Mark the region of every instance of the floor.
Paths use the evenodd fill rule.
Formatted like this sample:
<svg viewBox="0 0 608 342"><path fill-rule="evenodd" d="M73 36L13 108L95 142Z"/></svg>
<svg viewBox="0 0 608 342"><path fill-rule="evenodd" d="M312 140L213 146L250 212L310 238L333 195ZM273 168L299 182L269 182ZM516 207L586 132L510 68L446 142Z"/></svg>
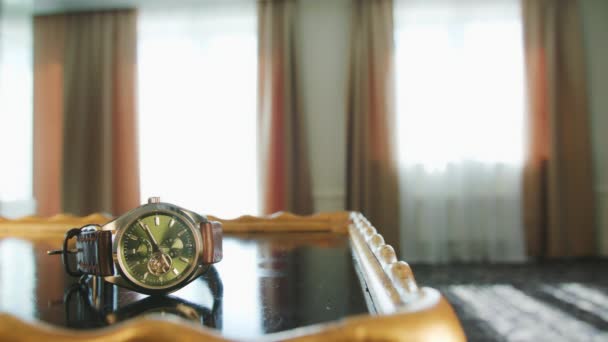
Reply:
<svg viewBox="0 0 608 342"><path fill-rule="evenodd" d="M411 265L419 284L439 289L452 304L463 325L468 341L608 341L608 259L541 262L514 265L508 264L493 265L483 264L425 265Z"/></svg>

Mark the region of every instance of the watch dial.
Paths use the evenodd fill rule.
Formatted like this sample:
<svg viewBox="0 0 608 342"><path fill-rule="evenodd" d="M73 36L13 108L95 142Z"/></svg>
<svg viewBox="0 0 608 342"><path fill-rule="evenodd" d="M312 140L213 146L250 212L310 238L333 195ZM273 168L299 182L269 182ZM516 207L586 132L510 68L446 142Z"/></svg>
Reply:
<svg viewBox="0 0 608 342"><path fill-rule="evenodd" d="M150 287L168 287L180 282L196 261L196 247L195 238L191 229L178 217L165 213L154 213L139 218L124 231L118 247L121 251L120 256L125 272L135 281Z"/></svg>

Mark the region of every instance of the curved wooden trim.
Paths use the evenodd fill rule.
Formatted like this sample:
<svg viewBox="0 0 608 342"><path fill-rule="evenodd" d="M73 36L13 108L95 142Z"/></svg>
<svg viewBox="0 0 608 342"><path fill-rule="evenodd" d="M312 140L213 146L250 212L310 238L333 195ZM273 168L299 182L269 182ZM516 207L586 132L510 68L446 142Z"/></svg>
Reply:
<svg viewBox="0 0 608 342"><path fill-rule="evenodd" d="M68 229L83 226L87 224L103 224L110 221L111 217L100 213L96 213L86 216L79 217L68 214L60 214L50 217L29 216L16 219L9 219L0 217L0 237L17 237L35 240L46 239L62 239Z"/></svg>
<svg viewBox="0 0 608 342"><path fill-rule="evenodd" d="M425 300L417 308L397 314L372 316L368 315L352 316L339 321L323 324L312 325L278 333L269 334L255 340L268 342L281 341L303 342L308 341L466 341L460 327L452 321L446 321L445 318L453 314L451 306L436 290L424 288L428 293ZM171 319L157 315L151 315L137 318L109 327L85 331L60 328L41 322L33 324L6 314L0 314L0 334L2 340L19 341L103 341L109 340L121 342L136 341L166 341L178 339L182 341L198 341L227 342L232 340L222 336L218 331L177 318Z"/></svg>
<svg viewBox="0 0 608 342"><path fill-rule="evenodd" d="M350 212L344 211L342 212L322 213L306 216L301 216L286 212L279 212L266 216L257 217L248 215L239 217L235 219L223 219L212 216L208 216L209 219L222 222L224 231L229 232L310 232L318 231L321 232L331 232L346 233L350 220Z"/></svg>
<svg viewBox="0 0 608 342"><path fill-rule="evenodd" d="M341 212L323 213L307 216L301 216L283 212L279 212L271 215L258 217L247 215L232 219L224 219L209 215L209 219L222 222L224 233L286 232L330 232L346 234L350 220L350 213L346 211ZM113 218L103 214L98 213L80 217L67 214L61 214L50 217L28 216L17 219L9 219L0 217L0 237L7 236L12 236L30 238L40 238L56 236L61 238L66 230L88 224L103 224L109 222Z"/></svg>
<svg viewBox="0 0 608 342"><path fill-rule="evenodd" d="M350 212L321 213L308 216L301 216L283 212L279 212L271 215L259 217L246 215L233 219L224 219L209 215L209 219L222 222L224 233L286 232L333 232L346 234L348 225L350 221ZM12 236L36 239L40 238L63 237L67 229L78 227L88 224L104 224L110 221L111 217L100 213L96 213L88 216L79 217L68 214L60 214L50 217L29 216L17 219L9 219L0 217L0 237Z"/></svg>
<svg viewBox="0 0 608 342"><path fill-rule="evenodd" d="M399 261L393 247L385 242L383 237L379 234L374 226L360 213L352 213L352 223L349 227L350 238L354 255L370 293L373 305L370 309L379 313L390 313L395 312L408 305L417 301L423 293L417 284L410 266L405 261Z"/></svg>
<svg viewBox="0 0 608 342"><path fill-rule="evenodd" d="M210 329L195 325L180 319L170 319L151 316L138 318L109 327L86 331L82 330L72 330L56 327L43 322L30 323L6 314L0 314L0 334L2 340L17 341L107 341L166 341L178 339L185 341L203 340L208 341L228 341L216 332Z"/></svg>

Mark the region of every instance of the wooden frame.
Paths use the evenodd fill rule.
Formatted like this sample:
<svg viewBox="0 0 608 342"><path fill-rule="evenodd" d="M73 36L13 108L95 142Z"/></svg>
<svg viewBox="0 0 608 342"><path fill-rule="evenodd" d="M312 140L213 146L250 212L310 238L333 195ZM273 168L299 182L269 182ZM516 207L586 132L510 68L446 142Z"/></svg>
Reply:
<svg viewBox="0 0 608 342"><path fill-rule="evenodd" d="M244 216L233 220L226 220L210 217L223 223L225 233L254 232L303 232L322 231L349 235L354 259L357 264L360 278L370 313L366 315L351 316L338 321L304 327L263 336L260 341L321 341L330 340L359 341L379 340L412 341L465 341L464 332L451 306L437 290L418 286L408 264L398 260L393 248L384 242L383 238L362 214L355 212L335 212L304 216L299 216L287 213L279 213L265 217ZM184 321L166 320L151 316L142 317L111 327L88 331L76 331L57 327L41 322L25 322L7 314L0 312L0 339L27 341L70 341L82 339L101 341L108 339L119 341L130 341L146 339L157 341L174 339L176 330L180 331L180 340L229 341L219 333L209 328ZM32 240L41 239L60 242L67 229L93 223L103 224L111 219L107 216L96 214L85 217L76 217L68 215L60 215L49 218L27 217L16 220L0 219L0 237L20 237Z"/></svg>

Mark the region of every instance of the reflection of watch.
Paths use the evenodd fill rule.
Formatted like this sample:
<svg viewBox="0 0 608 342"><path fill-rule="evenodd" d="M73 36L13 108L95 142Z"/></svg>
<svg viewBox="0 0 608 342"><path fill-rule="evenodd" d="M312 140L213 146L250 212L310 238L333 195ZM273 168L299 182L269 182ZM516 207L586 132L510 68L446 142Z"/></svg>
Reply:
<svg viewBox="0 0 608 342"><path fill-rule="evenodd" d="M195 323L218 329L222 329L222 308L223 288L221 280L216 270L211 266L207 272L197 280L208 287L213 298L212 304L207 306L199 304L174 296L149 296L119 306L116 300L120 293L112 286L93 294L94 288L87 284L87 280L81 281L66 289L63 300L66 323L68 327L82 329L101 327L110 325L127 320L136 316L153 314L170 315L179 317Z"/></svg>
<svg viewBox="0 0 608 342"><path fill-rule="evenodd" d="M170 293L189 283L205 272L212 263L219 262L222 258L222 225L218 222L210 221L205 217L172 204L161 203L159 197L151 197L146 204L134 209L104 225L89 225L67 231L62 250L49 252L49 254L62 254L66 272L71 275L78 276L85 274L103 277L105 281L139 292L150 294ZM76 254L76 271L69 267L68 254ZM72 237L76 237L76 250L68 250L68 242Z"/></svg>

